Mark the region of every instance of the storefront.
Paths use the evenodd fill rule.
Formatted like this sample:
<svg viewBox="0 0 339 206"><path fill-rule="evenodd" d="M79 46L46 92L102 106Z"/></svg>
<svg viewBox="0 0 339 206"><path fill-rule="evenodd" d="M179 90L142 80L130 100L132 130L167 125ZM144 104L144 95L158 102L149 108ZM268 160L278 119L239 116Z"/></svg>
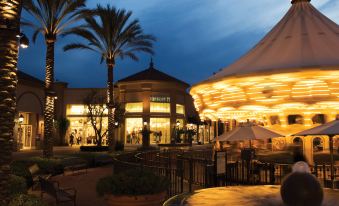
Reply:
<svg viewBox="0 0 339 206"><path fill-rule="evenodd" d="M66 111L66 116L70 123L66 138L66 142L69 144L80 145L95 145L96 143L96 135L89 117L88 116L86 106L77 104L72 104L74 105L66 105L67 110ZM104 133L107 129L107 116L103 116L100 124L100 117L95 117L96 121L95 123L97 127L99 127L101 123L102 130ZM105 145L106 143L106 138L104 138L102 144Z"/></svg>

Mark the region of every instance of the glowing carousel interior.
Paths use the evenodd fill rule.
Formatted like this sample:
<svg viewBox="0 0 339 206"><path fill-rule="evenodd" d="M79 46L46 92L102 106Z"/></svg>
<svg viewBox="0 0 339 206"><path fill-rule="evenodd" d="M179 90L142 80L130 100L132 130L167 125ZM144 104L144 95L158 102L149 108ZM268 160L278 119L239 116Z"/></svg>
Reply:
<svg viewBox="0 0 339 206"><path fill-rule="evenodd" d="M307 0L293 0L291 7L282 19L256 46L234 63L216 73L206 80L192 87L190 92L194 99L196 108L202 119L226 123L230 126L226 130L236 127L238 123L250 120L273 129L285 135L290 135L305 129L334 120L339 113L339 26L321 13ZM294 140L286 138L287 142Z"/></svg>

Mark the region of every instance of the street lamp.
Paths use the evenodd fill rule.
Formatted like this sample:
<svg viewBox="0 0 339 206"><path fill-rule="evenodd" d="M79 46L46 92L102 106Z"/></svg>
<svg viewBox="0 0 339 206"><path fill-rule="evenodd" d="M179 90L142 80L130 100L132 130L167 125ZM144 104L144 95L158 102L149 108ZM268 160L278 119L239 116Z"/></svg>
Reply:
<svg viewBox="0 0 339 206"><path fill-rule="evenodd" d="M24 33L20 33L20 34L16 36L18 38L19 44L21 48L25 49L29 47L29 40L25 34Z"/></svg>
<svg viewBox="0 0 339 206"><path fill-rule="evenodd" d="M22 124L24 120L24 116L21 114L20 113L19 120L19 124L21 125Z"/></svg>

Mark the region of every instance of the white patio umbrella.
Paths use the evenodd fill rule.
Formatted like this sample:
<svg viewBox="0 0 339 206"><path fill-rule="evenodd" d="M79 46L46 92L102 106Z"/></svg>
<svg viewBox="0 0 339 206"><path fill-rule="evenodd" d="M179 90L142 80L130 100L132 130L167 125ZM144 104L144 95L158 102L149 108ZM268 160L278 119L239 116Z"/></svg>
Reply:
<svg viewBox="0 0 339 206"><path fill-rule="evenodd" d="M278 137L283 137L284 135L277 133L266 128L261 126L251 126L245 125L247 126L241 126L235 129L228 133L221 134L218 138L218 140L222 142L225 141L238 141L249 140L251 146L251 140L261 140L273 138Z"/></svg>
<svg viewBox="0 0 339 206"><path fill-rule="evenodd" d="M325 135L329 137L329 141L331 164L331 173L332 187L334 183L334 167L333 148L333 137L337 135L339 135L339 119L326 123L322 125L294 134L293 136L299 136L318 135Z"/></svg>

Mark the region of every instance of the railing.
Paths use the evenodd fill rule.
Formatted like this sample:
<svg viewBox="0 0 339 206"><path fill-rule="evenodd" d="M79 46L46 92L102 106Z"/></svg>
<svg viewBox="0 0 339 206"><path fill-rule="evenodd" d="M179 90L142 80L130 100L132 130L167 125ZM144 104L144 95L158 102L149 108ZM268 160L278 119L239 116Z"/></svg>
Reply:
<svg viewBox="0 0 339 206"><path fill-rule="evenodd" d="M138 168L151 170L156 174L162 176L166 176L171 182L170 188L168 188L168 197L186 192L191 192L197 189L219 186L238 185L251 185L274 184L281 184L285 176L291 172L292 165L288 164L277 164L263 163L252 161L229 161L225 159L227 163L223 163L225 168L222 173L218 172L218 162L213 155L211 151L206 150L196 151L171 150L161 151L151 151L135 153L129 153L118 156L114 160L114 172L123 172L128 169L134 169ZM330 165L316 165L311 168L311 172L320 180L324 187L332 187L330 171ZM335 177L339 177L339 166L335 166Z"/></svg>

